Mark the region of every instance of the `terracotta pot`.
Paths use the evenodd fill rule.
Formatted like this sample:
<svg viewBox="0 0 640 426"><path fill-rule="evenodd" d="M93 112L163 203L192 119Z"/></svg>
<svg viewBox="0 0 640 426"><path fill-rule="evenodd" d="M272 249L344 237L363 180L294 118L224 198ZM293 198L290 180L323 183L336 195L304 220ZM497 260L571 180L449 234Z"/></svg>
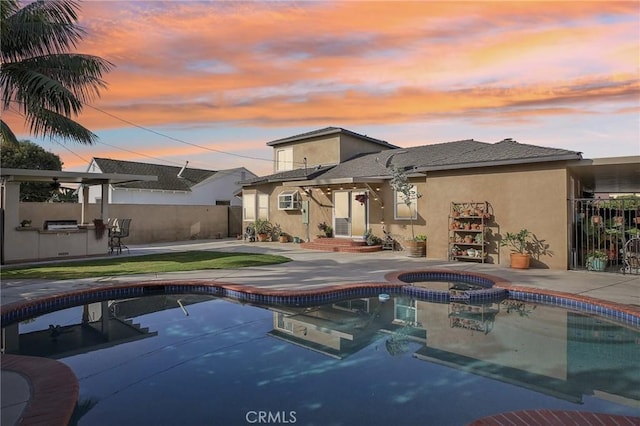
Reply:
<svg viewBox="0 0 640 426"><path fill-rule="evenodd" d="M267 240L268 236L268 234L263 234L259 233L258 235L257 233L257 238L259 242L263 242Z"/></svg>
<svg viewBox="0 0 640 426"><path fill-rule="evenodd" d="M518 269L529 269L530 263L530 254L512 253L510 255L511 264L511 268Z"/></svg>
<svg viewBox="0 0 640 426"><path fill-rule="evenodd" d="M473 241L473 237L469 236L465 236L464 241L466 243L472 243Z"/></svg>
<svg viewBox="0 0 640 426"><path fill-rule="evenodd" d="M601 222L602 218L601 216L592 216L591 219L593 224L599 224Z"/></svg>

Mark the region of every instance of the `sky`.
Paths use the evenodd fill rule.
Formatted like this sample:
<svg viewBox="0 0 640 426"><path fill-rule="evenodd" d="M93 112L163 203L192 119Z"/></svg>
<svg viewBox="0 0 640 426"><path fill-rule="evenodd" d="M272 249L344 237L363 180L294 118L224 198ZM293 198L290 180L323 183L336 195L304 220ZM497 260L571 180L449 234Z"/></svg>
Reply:
<svg viewBox="0 0 640 426"><path fill-rule="evenodd" d="M76 119L100 137L98 143L87 147L70 141L34 138L24 131L19 116L4 115L20 139L29 139L60 156L66 170L86 170L92 156L162 164L220 170L243 166L260 176L273 173L273 153L267 142L330 126L341 127L403 147L407 147L467 139L493 143L510 137L522 143L580 151L587 158L640 155L640 2L468 1L368 1L246 1L83 1L78 22L87 32L76 51L102 57L116 66L103 77L109 86Z"/></svg>

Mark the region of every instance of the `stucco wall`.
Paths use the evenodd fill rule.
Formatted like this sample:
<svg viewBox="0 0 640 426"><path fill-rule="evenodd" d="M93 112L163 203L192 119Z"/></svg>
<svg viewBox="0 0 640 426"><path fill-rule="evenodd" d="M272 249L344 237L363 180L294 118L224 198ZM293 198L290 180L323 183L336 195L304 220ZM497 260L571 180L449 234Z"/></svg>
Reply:
<svg viewBox="0 0 640 426"><path fill-rule="evenodd" d="M319 165L337 164L339 160L340 144L339 146L340 137L336 135L332 137L324 137L314 138L307 140L280 144L273 147L274 165L277 163L276 152L281 149L292 147L293 153L293 169L303 168L304 164L304 159L307 158L307 167L311 167Z"/></svg>
<svg viewBox="0 0 640 426"><path fill-rule="evenodd" d="M389 149L381 145L347 135L343 135L341 140L340 161L343 162L359 154L378 152Z"/></svg>
<svg viewBox="0 0 640 426"><path fill-rule="evenodd" d="M219 237L226 238L241 233L241 226L237 213L233 214L234 219L229 219L229 210L239 210L241 207L212 206L140 205L115 204L109 206L109 217L126 218L132 218L130 236L125 242L132 244L140 244L156 242L184 241L192 239L214 239ZM19 203L19 220L30 219L33 227L42 227L45 220L64 219L81 220L81 205L73 203ZM100 217L99 205L90 204L84 221L91 223L93 219Z"/></svg>
<svg viewBox="0 0 640 426"><path fill-rule="evenodd" d="M274 157L274 165L277 161L276 154L277 150L292 147L293 151L293 168L295 169L303 167L305 157L307 160L307 167L312 167L320 165L326 165L337 164L350 158L357 154L377 152L387 149L384 146L347 135L334 135L311 138L306 140L280 144L275 147L273 151Z"/></svg>
<svg viewBox="0 0 640 426"><path fill-rule="evenodd" d="M492 233L488 239L494 252L491 256L491 262L508 265L510 251L506 248L499 248L499 239L508 232L517 232L524 228L532 232L536 238L548 246L548 253L532 260L532 267L567 269L567 172L563 165L530 166L495 167L490 169L435 173L428 174L422 200L426 213L426 233L429 237L428 249L432 257L446 258L448 247L448 218L450 202L479 201L488 201L494 216L489 225Z"/></svg>
<svg viewBox="0 0 640 426"><path fill-rule="evenodd" d="M564 164L539 164L450 171L429 173L426 180L412 179L422 196L417 202L418 217L414 222L414 233L427 235L427 258L447 259L449 248L449 216L451 202L487 201L494 215L489 224L489 262L509 266L509 249L499 247L500 238L508 232L517 232L525 227L547 247L547 252L532 260L532 267L560 269L566 269L568 265L567 219L568 177ZM383 237L383 226L400 244L411 235L411 221L394 219L394 193L388 182L378 185L371 185L374 192L369 194L369 226L375 235ZM298 211L277 211L277 194L293 188L271 184L257 187L258 191L270 194L270 221L281 225L282 229L294 236L306 238L308 229L302 223L302 214ZM309 238L314 239L318 233L317 225L322 222L332 223L333 200L325 187L313 189L310 196L300 190L304 200L309 200ZM366 190L365 186L357 183L356 188ZM377 195L384 206L374 200Z"/></svg>

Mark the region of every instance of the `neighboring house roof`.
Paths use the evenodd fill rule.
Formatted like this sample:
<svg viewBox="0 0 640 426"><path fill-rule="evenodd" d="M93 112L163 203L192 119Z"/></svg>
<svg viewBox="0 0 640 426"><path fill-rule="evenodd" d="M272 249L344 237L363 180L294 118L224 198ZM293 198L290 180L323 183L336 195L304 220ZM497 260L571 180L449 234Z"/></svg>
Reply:
<svg viewBox="0 0 640 426"><path fill-rule="evenodd" d="M417 173L439 170L446 170L516 164L569 160L578 160L582 158L580 152L518 143L509 138L497 143L489 143L472 140L465 140L406 148L387 150L376 153L366 154L349 160L327 169L313 177L298 177L293 173L286 179L281 175L279 181L290 180L315 180L319 183L327 183L349 179L366 178L386 179L390 178L389 164ZM264 182L272 181L272 175L259 178Z"/></svg>
<svg viewBox="0 0 640 426"><path fill-rule="evenodd" d="M267 143L268 146L275 146L281 144L309 139L311 138L339 134L349 135L349 136L384 146L388 148L398 148L398 147L382 140L373 138L353 132L343 128L335 127L328 127L321 129L312 131L281 139L275 140Z"/></svg>
<svg viewBox="0 0 640 426"><path fill-rule="evenodd" d="M153 175L158 177L158 181L148 182L133 182L120 184L116 186L122 188L155 190L178 191L191 192L191 187L209 178L217 173L216 171L190 168L186 167L181 174L182 177L178 177L182 167L153 164L102 158L94 158L95 162L103 173L115 173L143 175Z"/></svg>

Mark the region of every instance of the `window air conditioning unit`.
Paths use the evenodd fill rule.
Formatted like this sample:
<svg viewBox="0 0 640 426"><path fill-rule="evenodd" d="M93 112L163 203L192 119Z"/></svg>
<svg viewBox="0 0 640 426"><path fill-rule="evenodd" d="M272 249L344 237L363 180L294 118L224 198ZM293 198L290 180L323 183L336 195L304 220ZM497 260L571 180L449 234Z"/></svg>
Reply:
<svg viewBox="0 0 640 426"><path fill-rule="evenodd" d="M283 192L278 195L278 210L300 210L301 206L300 194L296 191L286 191L288 192Z"/></svg>

